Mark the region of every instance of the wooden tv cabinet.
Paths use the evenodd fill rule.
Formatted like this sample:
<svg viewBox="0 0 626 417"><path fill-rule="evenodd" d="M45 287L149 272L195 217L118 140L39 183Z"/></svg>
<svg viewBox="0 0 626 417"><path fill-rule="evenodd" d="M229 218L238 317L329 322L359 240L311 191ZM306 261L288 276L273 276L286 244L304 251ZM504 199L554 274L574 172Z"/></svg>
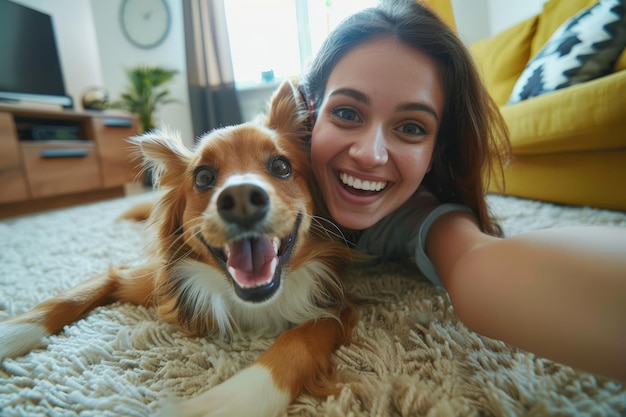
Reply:
<svg viewBox="0 0 626 417"><path fill-rule="evenodd" d="M90 201L124 195L125 184L138 180L137 161L133 160L127 138L139 133L139 125L135 118L117 114L40 109L0 104L0 218L18 215Z"/></svg>

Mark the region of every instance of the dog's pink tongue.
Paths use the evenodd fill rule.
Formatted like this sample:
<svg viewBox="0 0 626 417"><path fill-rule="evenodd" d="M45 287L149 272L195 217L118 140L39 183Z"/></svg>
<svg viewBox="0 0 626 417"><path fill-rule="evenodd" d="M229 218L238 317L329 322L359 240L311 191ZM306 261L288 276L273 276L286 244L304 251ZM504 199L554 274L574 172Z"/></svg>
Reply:
<svg viewBox="0 0 626 417"><path fill-rule="evenodd" d="M263 284L268 281L273 277L275 266L272 262L276 255L270 239L263 237L244 239L232 243L230 247L230 254L227 263L229 270L237 282L243 287L251 287Z"/></svg>

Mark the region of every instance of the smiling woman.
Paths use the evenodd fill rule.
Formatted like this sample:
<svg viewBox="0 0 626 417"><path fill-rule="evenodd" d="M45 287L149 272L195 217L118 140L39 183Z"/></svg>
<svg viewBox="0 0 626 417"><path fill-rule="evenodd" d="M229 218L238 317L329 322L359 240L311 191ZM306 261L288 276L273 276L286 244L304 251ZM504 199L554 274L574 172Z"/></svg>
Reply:
<svg viewBox="0 0 626 417"><path fill-rule="evenodd" d="M420 185L425 174L430 170L444 102L440 79L433 59L387 36L353 48L337 65L329 77L313 130L311 150L314 171L330 213L335 220L346 227L357 230L365 229L389 214L412 195ZM416 86L416 90L406 88L407 84ZM418 66L422 71L413 71Z"/></svg>

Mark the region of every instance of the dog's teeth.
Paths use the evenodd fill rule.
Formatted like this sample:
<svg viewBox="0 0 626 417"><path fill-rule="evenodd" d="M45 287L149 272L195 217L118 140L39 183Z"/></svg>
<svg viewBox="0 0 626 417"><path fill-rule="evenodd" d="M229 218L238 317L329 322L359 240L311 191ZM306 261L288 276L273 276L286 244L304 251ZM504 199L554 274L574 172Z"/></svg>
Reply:
<svg viewBox="0 0 626 417"><path fill-rule="evenodd" d="M230 252L231 252L229 244L228 246L227 244L224 248L224 252L227 258L230 256Z"/></svg>
<svg viewBox="0 0 626 417"><path fill-rule="evenodd" d="M267 281L270 282L271 282L275 274L278 263L278 258L274 258L271 262L271 275L269 280Z"/></svg>
<svg viewBox="0 0 626 417"><path fill-rule="evenodd" d="M280 248L280 244L281 242L279 238L277 237L273 237L272 240L272 245L274 249L275 254L277 255Z"/></svg>

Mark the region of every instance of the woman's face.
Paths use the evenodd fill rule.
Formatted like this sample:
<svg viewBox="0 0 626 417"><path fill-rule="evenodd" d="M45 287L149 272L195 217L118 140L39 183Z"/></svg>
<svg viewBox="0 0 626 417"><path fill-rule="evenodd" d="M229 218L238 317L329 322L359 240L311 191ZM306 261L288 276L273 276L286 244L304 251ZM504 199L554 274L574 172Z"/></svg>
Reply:
<svg viewBox="0 0 626 417"><path fill-rule="evenodd" d="M444 107L444 95L436 65L430 57L392 38L380 38L361 44L343 57L331 72L312 133L311 152L315 176L331 215L338 224L348 229L361 230L371 226L403 204L416 190L430 168L436 138Z"/></svg>

